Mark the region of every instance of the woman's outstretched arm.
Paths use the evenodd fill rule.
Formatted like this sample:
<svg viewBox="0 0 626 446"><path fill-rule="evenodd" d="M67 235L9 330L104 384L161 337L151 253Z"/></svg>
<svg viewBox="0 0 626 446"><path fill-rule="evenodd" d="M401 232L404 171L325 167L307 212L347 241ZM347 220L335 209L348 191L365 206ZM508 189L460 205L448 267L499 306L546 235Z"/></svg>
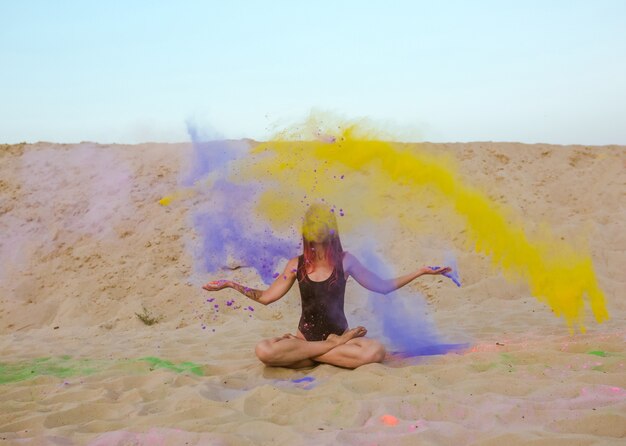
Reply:
<svg viewBox="0 0 626 446"><path fill-rule="evenodd" d="M253 289L229 280L219 280L209 282L202 287L208 291L217 291L226 288L232 288L249 298L264 305L267 305L283 297L289 291L296 279L296 274L298 259L293 257L287 264L283 273L265 290Z"/></svg>
<svg viewBox="0 0 626 446"><path fill-rule="evenodd" d="M345 257L346 265L346 272L353 277L361 285L368 290L383 294L387 294L404 286L418 277L428 274L433 275L441 274L452 271L450 267L444 267L435 269L424 266L413 272L396 278L388 279L382 279L375 273L369 270L364 266L360 262L357 258L346 251Z"/></svg>

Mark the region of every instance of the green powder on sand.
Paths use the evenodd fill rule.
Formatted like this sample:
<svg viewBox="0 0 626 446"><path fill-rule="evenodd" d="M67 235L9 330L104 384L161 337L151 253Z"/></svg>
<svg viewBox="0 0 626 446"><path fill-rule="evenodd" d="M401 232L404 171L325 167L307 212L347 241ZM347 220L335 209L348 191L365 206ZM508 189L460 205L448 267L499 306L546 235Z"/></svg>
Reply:
<svg viewBox="0 0 626 446"><path fill-rule="evenodd" d="M73 359L67 355L59 357L45 357L11 363L0 362L0 385L15 382L31 379L40 376L52 376L63 379L75 376L87 376L101 371L113 365L114 361L86 359ZM125 360L116 362L126 364L148 362L151 370L164 369L178 373L190 372L198 376L204 376L203 366L190 362L182 362L177 364L170 361L154 357L145 357L137 360Z"/></svg>
<svg viewBox="0 0 626 446"><path fill-rule="evenodd" d="M604 357L608 356L606 352L599 350L593 350L595 351L590 351L587 353L593 355L597 356Z"/></svg>
<svg viewBox="0 0 626 446"><path fill-rule="evenodd" d="M73 360L68 356L63 356L58 358L45 357L14 363L0 363L0 384L4 384L14 382L30 379L39 376L54 376L60 378L66 378L79 375L83 376L91 374L96 371L93 367L93 361L87 359Z"/></svg>
<svg viewBox="0 0 626 446"><path fill-rule="evenodd" d="M151 365L151 369L158 369L162 368L174 371L178 373L184 372L188 371L194 374L199 376L203 376L204 374L202 366L191 362L183 362L178 364L174 364L173 362L165 360L155 357L145 357L138 360L142 361L146 361Z"/></svg>

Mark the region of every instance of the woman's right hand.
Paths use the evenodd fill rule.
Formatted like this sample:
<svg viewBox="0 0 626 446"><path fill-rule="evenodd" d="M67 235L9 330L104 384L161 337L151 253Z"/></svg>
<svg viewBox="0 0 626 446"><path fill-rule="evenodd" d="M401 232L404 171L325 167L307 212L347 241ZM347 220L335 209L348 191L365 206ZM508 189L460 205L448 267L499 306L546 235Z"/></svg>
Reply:
<svg viewBox="0 0 626 446"><path fill-rule="evenodd" d="M445 266L446 267L436 266L426 266L421 269L422 274L429 274L433 275L444 274L448 273L452 271L452 268Z"/></svg>
<svg viewBox="0 0 626 446"><path fill-rule="evenodd" d="M227 280L216 280L218 281L213 281L209 282L202 287L204 290L211 291L218 291L222 289L227 288L230 286L230 282Z"/></svg>

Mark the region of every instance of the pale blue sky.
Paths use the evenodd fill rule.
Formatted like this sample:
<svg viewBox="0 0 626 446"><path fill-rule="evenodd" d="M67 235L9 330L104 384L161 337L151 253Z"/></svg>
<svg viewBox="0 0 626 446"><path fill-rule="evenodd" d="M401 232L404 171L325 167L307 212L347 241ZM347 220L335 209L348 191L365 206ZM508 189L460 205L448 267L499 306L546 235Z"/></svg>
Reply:
<svg viewBox="0 0 626 446"><path fill-rule="evenodd" d="M471 141L480 140L592 144L626 144L626 1L505 1L214 1L0 1L0 142L38 141L73 142L88 140L101 142L188 141L185 124L188 119L215 128L224 137L266 139L274 128L302 119L312 108L336 112L347 117L368 117L399 132L400 138L435 141Z"/></svg>

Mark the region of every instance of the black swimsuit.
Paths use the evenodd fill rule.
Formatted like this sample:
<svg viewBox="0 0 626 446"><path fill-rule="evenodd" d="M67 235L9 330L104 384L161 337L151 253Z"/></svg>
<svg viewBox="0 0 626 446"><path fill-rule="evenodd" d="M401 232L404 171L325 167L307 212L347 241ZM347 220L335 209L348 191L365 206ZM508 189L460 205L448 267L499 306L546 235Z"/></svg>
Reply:
<svg viewBox="0 0 626 446"><path fill-rule="evenodd" d="M309 278L303 265L304 259L302 255L298 258L298 279L302 305L302 313L298 328L307 341L319 341L324 340L331 334L340 335L349 327L344 312L344 297L346 282L342 264L336 272L336 280L331 282L332 273L328 279L319 282L313 281Z"/></svg>

